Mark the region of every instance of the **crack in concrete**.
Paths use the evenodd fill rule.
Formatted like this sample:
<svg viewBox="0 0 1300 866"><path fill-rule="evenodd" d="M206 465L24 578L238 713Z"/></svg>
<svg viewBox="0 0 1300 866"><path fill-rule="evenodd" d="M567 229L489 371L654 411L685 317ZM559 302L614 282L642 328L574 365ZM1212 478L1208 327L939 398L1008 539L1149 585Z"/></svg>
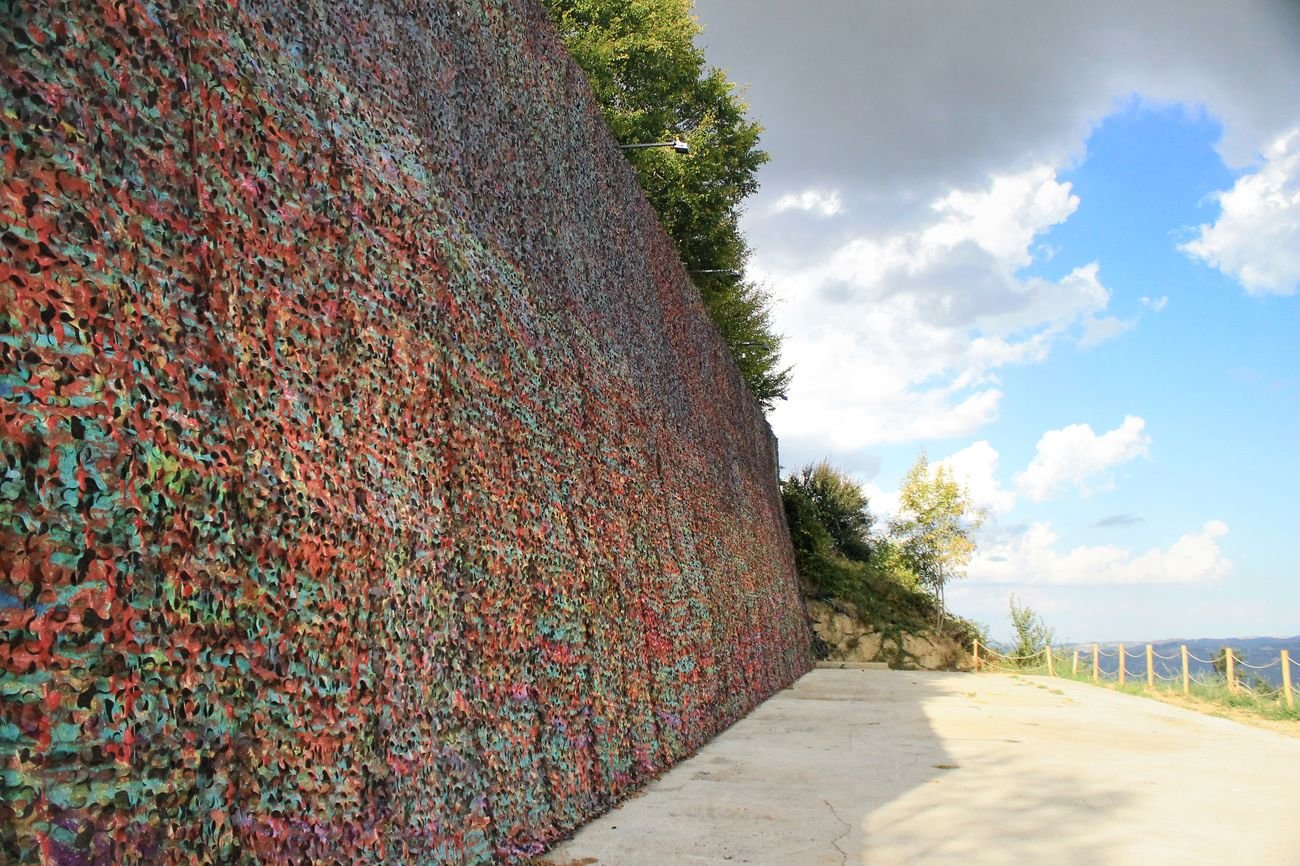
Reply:
<svg viewBox="0 0 1300 866"><path fill-rule="evenodd" d="M823 799L823 802L836 820L844 827L844 831L832 841L832 845L841 856L841 866L846 866L848 859L848 853L841 847L839 843L852 832L852 826L842 819L835 809L828 800Z"/></svg>

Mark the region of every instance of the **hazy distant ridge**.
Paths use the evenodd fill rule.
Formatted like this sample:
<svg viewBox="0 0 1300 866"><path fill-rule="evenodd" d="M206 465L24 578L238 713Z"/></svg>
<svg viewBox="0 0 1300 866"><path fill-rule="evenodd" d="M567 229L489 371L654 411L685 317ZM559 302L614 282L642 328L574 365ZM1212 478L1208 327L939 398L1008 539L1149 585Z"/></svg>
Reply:
<svg viewBox="0 0 1300 866"><path fill-rule="evenodd" d="M1212 676L1215 672L1213 666L1195 659L1213 660L1221 655L1225 646L1233 646L1238 660L1254 666L1273 665L1261 670L1246 668L1238 673L1244 678L1255 675L1275 686L1281 684L1280 653L1284 648L1289 651L1293 660L1300 661L1300 634L1289 637L1274 637L1170 639L1151 642L1154 654L1170 658L1157 658L1154 665L1157 676L1181 676L1180 646L1186 645L1190 654L1189 669L1194 677ZM1127 653L1126 670L1128 677L1146 677L1145 640L1122 643ZM1080 671L1090 669L1092 643L1078 643L1061 647L1068 652L1078 649L1080 653ZM1113 676L1117 672L1118 658L1112 655L1099 660L1103 673ZM1097 642L1103 653L1114 653L1121 642ZM1300 670L1292 664L1292 683L1300 682Z"/></svg>

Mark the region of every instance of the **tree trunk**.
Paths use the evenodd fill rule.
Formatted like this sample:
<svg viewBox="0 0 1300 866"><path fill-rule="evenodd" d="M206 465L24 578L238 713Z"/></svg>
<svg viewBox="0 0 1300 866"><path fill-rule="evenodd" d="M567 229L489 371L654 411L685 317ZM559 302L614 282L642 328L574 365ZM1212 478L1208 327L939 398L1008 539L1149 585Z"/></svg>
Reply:
<svg viewBox="0 0 1300 866"><path fill-rule="evenodd" d="M944 582L940 581L937 587L936 597L937 605L936 635L941 632L945 617L945 589Z"/></svg>

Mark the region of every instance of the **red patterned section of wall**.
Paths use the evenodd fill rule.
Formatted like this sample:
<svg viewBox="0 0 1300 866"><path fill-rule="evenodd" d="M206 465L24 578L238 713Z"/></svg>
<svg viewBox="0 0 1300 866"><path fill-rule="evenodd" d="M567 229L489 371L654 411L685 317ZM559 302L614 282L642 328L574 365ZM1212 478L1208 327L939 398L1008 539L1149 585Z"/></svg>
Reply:
<svg viewBox="0 0 1300 866"><path fill-rule="evenodd" d="M774 441L572 65L531 0L17 1L0 35L0 558L0 859L13 863L481 863L514 861L538 851L696 748L809 667L808 636L776 485Z"/></svg>

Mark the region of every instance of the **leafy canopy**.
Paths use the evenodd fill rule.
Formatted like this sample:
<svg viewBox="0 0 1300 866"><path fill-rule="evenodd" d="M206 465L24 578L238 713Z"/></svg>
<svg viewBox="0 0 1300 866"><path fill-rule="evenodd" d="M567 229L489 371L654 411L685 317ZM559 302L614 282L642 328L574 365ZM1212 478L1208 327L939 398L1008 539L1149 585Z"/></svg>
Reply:
<svg viewBox="0 0 1300 866"><path fill-rule="evenodd" d="M868 508L868 498L856 482L824 460L818 463L806 465L800 472L787 478L785 485L802 496L811 507L817 519L825 528L832 542L842 556L866 562L870 558L873 546L871 536L874 519Z"/></svg>
<svg viewBox="0 0 1300 866"><path fill-rule="evenodd" d="M923 450L905 477L901 488L898 515L892 526L892 535L909 567L921 584L934 594L938 602L938 618L942 623L944 590L948 580L961 577L975 550L974 533L987 517L987 512L975 506L965 488L955 480L950 468L942 464L931 467Z"/></svg>
<svg viewBox="0 0 1300 866"><path fill-rule="evenodd" d="M780 338L773 329L767 292L741 277L750 252L739 228L740 203L757 189L756 172L769 156L757 147L761 126L746 117L747 108L722 70L707 67L702 51L693 43L701 28L691 13L691 0L543 0L568 50L586 73L605 120L617 141L628 144L683 139L691 146L687 155L656 147L626 152L644 191L701 294L703 300L756 400L767 410L787 393L791 371L780 364Z"/></svg>

